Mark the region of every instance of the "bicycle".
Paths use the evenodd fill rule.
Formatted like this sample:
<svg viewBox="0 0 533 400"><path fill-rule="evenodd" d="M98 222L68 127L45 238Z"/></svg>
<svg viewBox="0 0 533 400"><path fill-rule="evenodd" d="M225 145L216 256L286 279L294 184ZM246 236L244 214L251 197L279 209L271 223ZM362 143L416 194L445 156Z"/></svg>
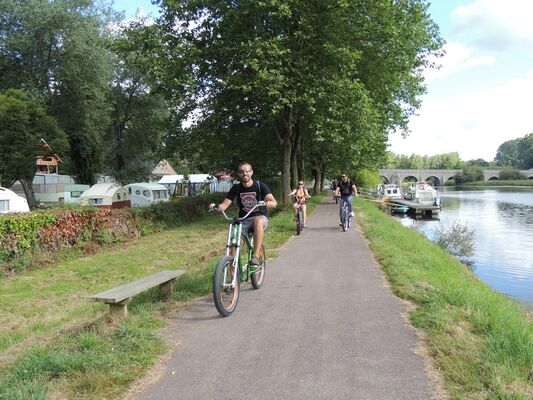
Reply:
<svg viewBox="0 0 533 400"><path fill-rule="evenodd" d="M266 266L266 251L263 244L259 250L258 257L260 261L260 265L256 266L250 263L253 256L253 236L242 232L242 221L248 217L255 209L262 206L266 206L266 202L260 200L243 218L235 217L228 217L226 213L222 210L221 211L226 220L230 221L228 232L226 248L226 253L217 263L213 277L213 297L215 305L219 313L224 317L230 316L236 309L240 295L240 283L250 280L254 289L260 289L264 282ZM244 263L241 255L241 239L246 248L246 258Z"/></svg>
<svg viewBox="0 0 533 400"><path fill-rule="evenodd" d="M352 218L351 214L349 210L348 200L345 197L341 196L335 196L336 198L340 198L343 202L341 207L341 211L340 216L341 221L340 225L341 225L343 231L345 231L351 226Z"/></svg>
<svg viewBox="0 0 533 400"><path fill-rule="evenodd" d="M298 205L297 212L295 217L296 231L296 235L300 235L300 234L304 227L303 210L302 204L306 204L300 201L299 200ZM296 196L292 196L290 197L296 200Z"/></svg>

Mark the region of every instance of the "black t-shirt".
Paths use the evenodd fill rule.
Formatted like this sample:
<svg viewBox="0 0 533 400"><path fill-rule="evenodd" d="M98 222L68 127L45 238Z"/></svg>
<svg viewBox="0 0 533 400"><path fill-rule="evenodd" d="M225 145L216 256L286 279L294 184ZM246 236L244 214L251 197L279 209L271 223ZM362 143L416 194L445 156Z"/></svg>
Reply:
<svg viewBox="0 0 533 400"><path fill-rule="evenodd" d="M267 185L257 180L253 182L252 186L248 188L244 187L242 183L239 183L232 186L226 197L228 199L232 201L236 201L239 207L239 217L243 217L256 205L258 201L264 201L265 196L272 193ZM266 207L259 207L254 212L249 215L249 217L254 217L258 215L267 215Z"/></svg>
<svg viewBox="0 0 533 400"><path fill-rule="evenodd" d="M337 187L339 187L341 196L348 196L353 194L352 189L353 184L354 186L354 182L350 179L349 179L345 182L342 181L342 180L338 182Z"/></svg>

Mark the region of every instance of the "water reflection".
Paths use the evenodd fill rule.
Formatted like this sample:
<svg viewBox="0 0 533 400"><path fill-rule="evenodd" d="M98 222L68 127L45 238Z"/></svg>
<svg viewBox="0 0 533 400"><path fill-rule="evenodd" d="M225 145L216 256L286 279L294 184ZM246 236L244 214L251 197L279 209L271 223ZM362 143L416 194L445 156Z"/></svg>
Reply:
<svg viewBox="0 0 533 400"><path fill-rule="evenodd" d="M492 188L490 189L457 190L441 189L442 208L438 220L415 220L406 216L397 216L403 225L415 228L425 234L429 239L433 240L437 226L441 224L452 224L458 221L475 231L475 253L472 258L474 271L480 278L494 289L529 305L533 306L533 188Z"/></svg>

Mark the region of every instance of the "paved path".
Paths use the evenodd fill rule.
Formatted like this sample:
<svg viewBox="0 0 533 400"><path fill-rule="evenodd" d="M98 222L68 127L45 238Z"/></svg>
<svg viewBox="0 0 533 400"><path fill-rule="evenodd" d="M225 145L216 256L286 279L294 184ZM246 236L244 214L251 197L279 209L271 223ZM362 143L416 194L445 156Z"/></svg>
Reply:
<svg viewBox="0 0 533 400"><path fill-rule="evenodd" d="M228 318L219 317L210 296L197 300L176 318L173 333L180 344L164 366L162 377L136 397L140 400L157 399L232 399L274 399L377 399L406 400L431 399L433 394L429 378L425 374L423 360L413 352L418 340L412 329L406 326L401 314L406 310L384 285L379 270L361 233L357 228L342 232L338 226L338 208L330 199L325 199L312 214L302 235L294 238L279 251L279 256L269 262L264 287L256 292L249 284L243 285L237 312Z"/></svg>

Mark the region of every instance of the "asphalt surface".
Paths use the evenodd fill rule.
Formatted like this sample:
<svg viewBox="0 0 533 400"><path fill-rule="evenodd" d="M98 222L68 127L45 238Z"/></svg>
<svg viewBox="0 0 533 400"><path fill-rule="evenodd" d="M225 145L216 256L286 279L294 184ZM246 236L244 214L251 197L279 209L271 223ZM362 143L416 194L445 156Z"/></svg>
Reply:
<svg viewBox="0 0 533 400"><path fill-rule="evenodd" d="M423 359L414 352L418 342L415 332L406 324L402 314L406 312L405 307L387 288L363 236L356 226L343 233L338 225L338 206L330 199L325 199L308 218L308 226L301 235L292 239L279 250L279 256L269 261L264 287L255 291L250 284L244 284L236 313L226 318L219 317L210 296L194 302L175 319L171 332L179 344L164 365L161 378L135 397L140 400L160 399L259 399L371 399L412 400L433 398L433 387L425 372Z"/></svg>

